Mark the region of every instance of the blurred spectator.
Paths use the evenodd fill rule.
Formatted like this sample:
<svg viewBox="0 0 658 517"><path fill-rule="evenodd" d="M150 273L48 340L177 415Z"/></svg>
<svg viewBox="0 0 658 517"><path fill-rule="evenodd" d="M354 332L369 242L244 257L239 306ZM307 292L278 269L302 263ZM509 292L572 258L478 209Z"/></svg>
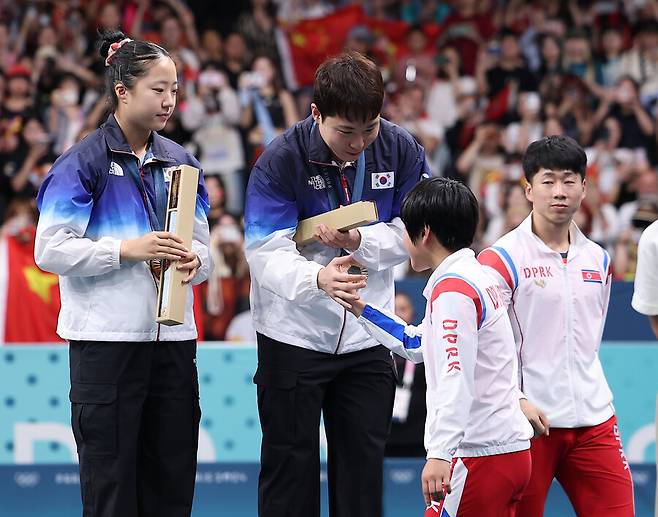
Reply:
<svg viewBox="0 0 658 517"><path fill-rule="evenodd" d="M353 51L358 52L373 59L376 63L379 61L374 54L373 50L373 46L377 41L371 30L366 25L356 25L350 29L346 37L343 47L344 51ZM394 56L390 57L395 61Z"/></svg>
<svg viewBox="0 0 658 517"><path fill-rule="evenodd" d="M334 7L329 1L323 0L278 0L277 3L279 4L278 15L279 19L287 23L293 23L302 19L308 19L319 18L332 12Z"/></svg>
<svg viewBox="0 0 658 517"><path fill-rule="evenodd" d="M204 333L206 340L224 340L227 328L234 316L248 308L248 303L250 282L249 271L243 250L243 236L239 225L233 216L226 214L221 216L216 226L211 232L210 247L214 262L215 268L205 287L205 304Z"/></svg>
<svg viewBox="0 0 658 517"><path fill-rule="evenodd" d="M248 57L247 48L243 36L238 33L231 33L225 38L224 45L224 72L226 73L230 86L237 92L239 88L239 76L247 69Z"/></svg>
<svg viewBox="0 0 658 517"><path fill-rule="evenodd" d="M215 175L204 177L206 188L208 192L209 206L208 220L210 228L214 228L218 223L220 219L226 212L225 208L226 202L226 194L224 184L220 176Z"/></svg>
<svg viewBox="0 0 658 517"><path fill-rule="evenodd" d="M424 109L424 90L420 84L409 84L399 95L396 102L387 107L387 117L393 122L408 130L425 149L427 159L433 172L437 170L437 159L436 154L443 137L443 129L428 117Z"/></svg>
<svg viewBox="0 0 658 517"><path fill-rule="evenodd" d="M590 177L585 192L585 198L581 204L580 210L574 215L574 221L583 232L593 241L612 252L615 241L619 233L619 220L616 208L611 204L603 200L595 179Z"/></svg>
<svg viewBox="0 0 658 517"><path fill-rule="evenodd" d="M591 44L586 32L580 29L574 29L566 37L563 56L563 69L565 73L581 79L590 88L602 82L601 77L597 77L597 70L594 62Z"/></svg>
<svg viewBox="0 0 658 517"><path fill-rule="evenodd" d="M530 143L543 137L543 125L540 120L541 100L539 94L535 92L527 92L520 95L518 109L521 120L508 125L504 134L504 145L505 149L508 154L522 154Z"/></svg>
<svg viewBox="0 0 658 517"><path fill-rule="evenodd" d="M483 239L483 247L487 247L492 245L502 236L515 228L530 214L531 206L525 195L525 190L520 180L502 182L500 192L497 197L502 200L499 206L494 209L489 208L489 214L484 214L489 219ZM517 172L518 175L523 176L522 170ZM520 166L520 162L515 165Z"/></svg>
<svg viewBox="0 0 658 517"><path fill-rule="evenodd" d="M461 72L460 68L461 64L460 57L455 47L445 46L434 60L437 66L437 76L430 85L426 100L426 110L430 119L444 130L451 128L458 118L457 99L462 92L460 81Z"/></svg>
<svg viewBox="0 0 658 517"><path fill-rule="evenodd" d="M47 113L49 133L54 139L53 149L55 153L61 154L78 141L78 136L85 124L85 116L80 101L81 94L80 85L76 77L71 74L62 75L57 88L51 93L51 105Z"/></svg>
<svg viewBox="0 0 658 517"><path fill-rule="evenodd" d="M251 0L251 10L242 14L238 19L236 25L236 29L243 37L246 45L252 55L264 55L269 57L278 68L280 62L275 34L276 22L276 5L270 0Z"/></svg>
<svg viewBox="0 0 658 517"><path fill-rule="evenodd" d="M643 98L654 99L658 94L658 22L655 18L638 22L634 28L634 34L633 47L622 55L622 63L621 65L622 73L631 76L640 86L640 94Z"/></svg>
<svg viewBox="0 0 658 517"><path fill-rule="evenodd" d="M17 145L11 152L0 154L0 163L3 167L0 171L0 222L4 220L5 212L14 199L31 199L35 197L42 180L54 159L50 152L50 138L38 120L33 118L26 121L21 133L11 140Z"/></svg>
<svg viewBox="0 0 658 517"><path fill-rule="evenodd" d="M200 63L197 55L195 51L199 46L198 36L195 28L193 15L185 8L180 7L179 17L171 16L162 21L160 30L162 46L172 54L179 56L184 65L183 75L187 78L194 77L200 68ZM170 0L173 4L178 6L181 2Z"/></svg>
<svg viewBox="0 0 658 517"><path fill-rule="evenodd" d="M33 88L31 81L31 71L26 67L22 65L15 65L8 70L6 78L6 94L3 98L2 114L1 119L10 123L9 125L19 130L24 120L33 114L34 109Z"/></svg>
<svg viewBox="0 0 658 517"><path fill-rule="evenodd" d="M631 281L634 279L638 253L638 245L642 232L650 225L658 219L658 200L655 199L651 200L646 200L638 201L636 210L633 214L632 226L626 229L621 232L617 241L614 254L613 268L614 278L621 280Z"/></svg>
<svg viewBox="0 0 658 517"><path fill-rule="evenodd" d="M627 202L620 206L619 211L619 217L620 231L625 231L633 226L634 214L638 211L640 203L646 201L652 202L658 198L658 174L655 170L648 168L645 163L645 168L641 168L642 164L636 161L634 166L635 170L631 172L631 176L626 180L628 192L636 199Z"/></svg>
<svg viewBox="0 0 658 517"><path fill-rule="evenodd" d="M436 75L437 69L434 59L435 57L435 51L428 47L428 38L421 26L417 25L409 28L405 37L407 51L401 55L397 57L394 77L396 84L399 89L404 89L410 83L414 83L424 89L428 88Z"/></svg>
<svg viewBox="0 0 658 517"><path fill-rule="evenodd" d="M237 128L240 121L240 106L237 94L230 86L226 75L212 65L207 65L197 78L196 89L192 87L187 89L188 94L185 109L181 111L181 120L184 128L193 133L192 140L198 147L198 157L206 175L220 175L227 190L226 202L228 210L234 213L241 213L244 201L243 197L244 189L242 174L245 162L240 134Z"/></svg>
<svg viewBox="0 0 658 517"><path fill-rule="evenodd" d="M475 137L470 144L458 158L456 164L457 170L475 194L481 199L488 183L495 183L500 181L504 175L504 155L501 143L501 135L500 126L493 122L485 122L476 128Z"/></svg>
<svg viewBox="0 0 658 517"><path fill-rule="evenodd" d="M474 76L475 74L478 51L495 32L495 28L492 22L492 18L489 12L482 12L482 7L486 8L487 2L479 2L475 0L455 0L452 4L454 11L445 19L442 32L439 40L440 44L449 43L457 49L461 57L463 69L466 75Z"/></svg>
<svg viewBox="0 0 658 517"><path fill-rule="evenodd" d="M443 2L436 0L402 0L400 8L400 18L410 24L414 24L426 22L432 22L441 23L450 12L450 7L447 2Z"/></svg>
<svg viewBox="0 0 658 517"><path fill-rule="evenodd" d="M492 99L504 91L506 87L513 85L514 91L533 91L537 89L535 78L525 63L520 48L517 35L509 31L505 31L499 36L499 41L493 40L480 55L478 66L478 80L480 84L480 92Z"/></svg>
<svg viewBox="0 0 658 517"><path fill-rule="evenodd" d="M563 74L562 61L562 45L559 39L555 36L551 34L546 34L541 37L539 46L540 58L540 65L537 71L537 77L541 80L549 80L554 76Z"/></svg>
<svg viewBox="0 0 658 517"><path fill-rule="evenodd" d="M459 155L472 142L476 129L484 119L483 112L480 108L476 82L472 77L464 77L460 79L456 98L457 106L457 119L453 125L446 131L446 140L450 153L453 164Z"/></svg>
<svg viewBox="0 0 658 517"><path fill-rule="evenodd" d="M598 126L602 122L609 118L614 119L619 124L620 136L617 146L630 149L641 148L648 152L651 146L655 145L655 122L642 106L639 97L639 90L637 82L631 76L622 76L618 81L615 87L604 96L594 117L594 125Z"/></svg>
<svg viewBox="0 0 658 517"><path fill-rule="evenodd" d="M198 55L202 65L202 67L211 64L217 67L221 67L223 60L223 44L221 35L216 29L208 28L203 31L201 36L200 47L198 50Z"/></svg>
<svg viewBox="0 0 658 517"><path fill-rule="evenodd" d="M246 132L249 152L247 159L249 164L253 163L260 154L265 146L270 143L272 139L299 120L295 103L293 97L283 86L275 65L268 56L258 56L253 61L250 72L243 73L240 78L240 103L242 110L240 125Z"/></svg>
<svg viewBox="0 0 658 517"><path fill-rule="evenodd" d="M622 54L624 46L623 33L622 28L618 26L610 26L603 29L601 40L601 57L596 65L600 69L597 73L602 85L607 88L615 86L622 74Z"/></svg>

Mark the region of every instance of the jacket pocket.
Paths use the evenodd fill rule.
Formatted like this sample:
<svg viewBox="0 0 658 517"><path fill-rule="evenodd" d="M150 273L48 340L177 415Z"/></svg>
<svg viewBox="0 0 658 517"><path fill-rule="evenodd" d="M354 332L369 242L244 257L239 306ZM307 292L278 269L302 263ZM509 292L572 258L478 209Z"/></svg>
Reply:
<svg viewBox="0 0 658 517"><path fill-rule="evenodd" d="M70 391L70 400L72 404L72 427L79 454L88 456L105 457L114 457L117 452L117 428L118 424L117 411L117 386L113 384L101 384L73 382Z"/></svg>

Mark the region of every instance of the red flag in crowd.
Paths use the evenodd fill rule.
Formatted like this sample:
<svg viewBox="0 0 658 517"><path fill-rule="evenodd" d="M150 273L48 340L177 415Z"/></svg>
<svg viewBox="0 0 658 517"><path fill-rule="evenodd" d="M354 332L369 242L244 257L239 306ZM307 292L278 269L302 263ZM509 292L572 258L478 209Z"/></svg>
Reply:
<svg viewBox="0 0 658 517"><path fill-rule="evenodd" d="M366 16L361 6L350 6L336 10L325 17L303 20L284 28L278 35L278 44L288 85L293 89L313 85L315 72L319 65L328 57L339 53L342 49L349 32L355 25L363 25L368 27L375 38L385 37L390 48L385 49L396 57L407 51L405 38L410 25L403 21L378 19ZM429 44L433 45L441 31L438 23L425 24L423 28L429 39Z"/></svg>
<svg viewBox="0 0 658 517"><path fill-rule="evenodd" d="M0 238L0 343L12 344L21 343L44 343L63 342L56 333L57 321L60 308L60 298L58 276L39 269L34 260L34 235L35 229L31 228L16 236L10 235ZM203 341L203 319L200 286L194 286L195 301L194 306L194 313L199 336L198 341Z"/></svg>
<svg viewBox="0 0 658 517"><path fill-rule="evenodd" d="M63 341L56 334L57 319L60 306L59 288L57 275L41 271L34 262L34 229L30 229L32 235L26 236L22 234L16 236L10 235L3 237L0 243L0 327L5 331L0 334L0 342L11 343L25 343L54 342Z"/></svg>
<svg viewBox="0 0 658 517"><path fill-rule="evenodd" d="M493 121L501 121L508 113L512 111L517 104L518 90L518 84L514 81L510 81L507 85L490 100L485 112L486 119Z"/></svg>
<svg viewBox="0 0 658 517"><path fill-rule="evenodd" d="M312 85L316 69L328 56L339 53L350 29L361 21L363 14L362 8L358 6L349 6L323 17L301 21L284 29L283 40L278 42L286 71L287 81L293 88Z"/></svg>

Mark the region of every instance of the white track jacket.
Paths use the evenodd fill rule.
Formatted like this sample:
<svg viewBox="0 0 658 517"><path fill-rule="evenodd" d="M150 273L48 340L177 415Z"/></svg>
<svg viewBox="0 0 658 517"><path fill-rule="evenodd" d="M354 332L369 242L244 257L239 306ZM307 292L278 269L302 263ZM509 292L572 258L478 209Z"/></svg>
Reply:
<svg viewBox="0 0 658 517"><path fill-rule="evenodd" d="M477 262L472 249L462 249L447 257L431 276L424 291L427 301L425 317L419 326L406 325L400 318L368 304L358 321L377 340L396 353L415 362L424 361L427 381L427 417L425 431L425 446L428 458L437 458L450 461L454 457L487 456L529 449L532 428L520 409L513 333L495 278Z"/></svg>
<svg viewBox="0 0 658 517"><path fill-rule="evenodd" d="M551 250L532 230L531 215L521 225L498 240L495 245L482 251L477 259L494 270L512 322L519 361L519 386L528 399L547 414L551 427L570 428L597 425L609 419L614 413L612 398L598 355L610 294L611 272L609 255L605 250L585 237L573 222L570 231L570 244L566 264L559 252Z"/></svg>

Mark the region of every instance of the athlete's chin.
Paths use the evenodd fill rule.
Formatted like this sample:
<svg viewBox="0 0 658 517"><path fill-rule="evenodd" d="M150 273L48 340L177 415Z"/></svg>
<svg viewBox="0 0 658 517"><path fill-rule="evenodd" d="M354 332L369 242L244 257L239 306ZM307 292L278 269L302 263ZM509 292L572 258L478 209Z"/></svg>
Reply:
<svg viewBox="0 0 658 517"><path fill-rule="evenodd" d="M168 120L163 120L159 117L155 119L155 121L150 125L153 127L149 128L153 131L161 131L165 128L167 121Z"/></svg>

